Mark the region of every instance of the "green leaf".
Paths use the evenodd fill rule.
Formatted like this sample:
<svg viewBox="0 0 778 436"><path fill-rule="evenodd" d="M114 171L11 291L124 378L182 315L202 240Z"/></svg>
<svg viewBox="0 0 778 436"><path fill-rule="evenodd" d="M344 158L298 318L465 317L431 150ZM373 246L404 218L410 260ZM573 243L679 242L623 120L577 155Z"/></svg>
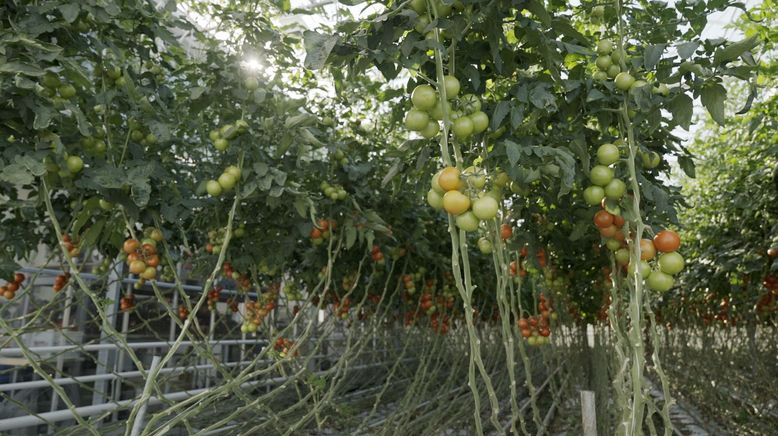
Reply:
<svg viewBox="0 0 778 436"><path fill-rule="evenodd" d="M355 244L357 236L357 231L355 227L352 225L350 225L346 227L346 249L349 249Z"/></svg>
<svg viewBox="0 0 778 436"><path fill-rule="evenodd" d="M37 77L45 75L45 71L34 65L24 63L16 62L11 62L0 65L0 73L5 73L22 74Z"/></svg>
<svg viewBox="0 0 778 436"><path fill-rule="evenodd" d="M687 42L679 44L675 47L681 59L688 59L696 50L699 47L700 43L699 41L690 41L692 42Z"/></svg>
<svg viewBox="0 0 778 436"><path fill-rule="evenodd" d="M726 89L718 83L706 86L702 89L701 96L701 101L708 111L713 119L720 125L724 125L726 117L725 115L724 106L727 94Z"/></svg>
<svg viewBox="0 0 778 436"><path fill-rule="evenodd" d="M305 31L303 34L306 57L304 61L304 67L312 70L316 70L321 68L325 65L326 61L339 39L337 35L326 35L313 31Z"/></svg>
<svg viewBox="0 0 778 436"><path fill-rule="evenodd" d="M58 7L63 17L67 23L73 23L78 17L80 11L78 3L71 3L69 4L63 4Z"/></svg>
<svg viewBox="0 0 778 436"><path fill-rule="evenodd" d="M6 165L0 173L0 180L16 185L27 185L33 183L34 178L27 168L24 165L17 163Z"/></svg>
<svg viewBox="0 0 778 436"><path fill-rule="evenodd" d="M759 45L760 41L757 35L753 35L753 36L718 49L714 54L713 61L716 64L723 64L736 59L744 53L751 50Z"/></svg>
<svg viewBox="0 0 778 436"><path fill-rule="evenodd" d="M105 219L101 219L94 224L86 231L82 237L82 241L89 247L93 247L96 243L105 225L106 221Z"/></svg>
<svg viewBox="0 0 778 436"><path fill-rule="evenodd" d="M661 58L661 56L667 44L656 44L647 46L644 51L644 67L648 70L653 69Z"/></svg>
<svg viewBox="0 0 778 436"><path fill-rule="evenodd" d="M492 116L491 123L491 128L494 132L499 128L501 124L504 119L508 114L510 110L510 103L507 101L500 101L495 108Z"/></svg>
<svg viewBox="0 0 778 436"><path fill-rule="evenodd" d="M519 160L521 156L521 149L519 145L514 142L509 140L505 140L504 142L506 150L506 154L512 167L513 165L514 167Z"/></svg>
<svg viewBox="0 0 778 436"><path fill-rule="evenodd" d="M689 129L693 113L693 101L687 94L680 93L669 102L668 109L673 113L673 121L678 125L687 130Z"/></svg>
<svg viewBox="0 0 778 436"><path fill-rule="evenodd" d="M269 170L269 166L264 162L259 161L261 162L255 162L253 166L253 168L255 172L258 177L262 177L266 175L267 174Z"/></svg>
<svg viewBox="0 0 778 436"><path fill-rule="evenodd" d="M688 177L694 178L696 177L695 164L692 158L688 156L679 156L678 161L679 165L684 172Z"/></svg>
<svg viewBox="0 0 778 436"><path fill-rule="evenodd" d="M33 129L38 130L42 130L46 128L50 125L53 113L51 109L47 106L38 105L33 109L35 116L33 122Z"/></svg>

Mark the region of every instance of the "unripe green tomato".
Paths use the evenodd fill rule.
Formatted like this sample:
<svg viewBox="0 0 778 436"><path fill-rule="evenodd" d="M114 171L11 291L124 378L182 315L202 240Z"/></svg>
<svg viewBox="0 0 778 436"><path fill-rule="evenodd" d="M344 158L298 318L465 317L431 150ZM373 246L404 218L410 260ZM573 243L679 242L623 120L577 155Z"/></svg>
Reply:
<svg viewBox="0 0 778 436"><path fill-rule="evenodd" d="M467 232L471 232L477 230L479 225L479 220L473 212L467 211L457 216L455 221L457 226L461 229Z"/></svg>
<svg viewBox="0 0 778 436"><path fill-rule="evenodd" d="M449 5L445 4L438 0L432 0L435 1L435 6L434 11L438 12L437 13L437 17L442 17L444 18L450 15L452 11L452 5Z"/></svg>
<svg viewBox="0 0 778 436"><path fill-rule="evenodd" d="M150 133L146 135L144 139L146 140L148 144L152 144L150 145L156 144L157 140L157 137L152 133Z"/></svg>
<svg viewBox="0 0 778 436"><path fill-rule="evenodd" d="M473 202L472 207L473 214L480 220L487 220L492 219L496 217L499 209L499 204L493 197L489 196L483 196Z"/></svg>
<svg viewBox="0 0 778 436"><path fill-rule="evenodd" d="M411 0L408 6L418 14L421 15L425 15L427 10L427 5L426 0Z"/></svg>
<svg viewBox="0 0 778 436"><path fill-rule="evenodd" d="M344 200L347 198L348 194L344 189L341 189L337 191L337 200Z"/></svg>
<svg viewBox="0 0 778 436"><path fill-rule="evenodd" d="M612 52L610 56L613 63L616 64L620 64L620 63L624 57L624 54L622 50L618 49L617 49Z"/></svg>
<svg viewBox="0 0 778 436"><path fill-rule="evenodd" d="M605 143L607 144L603 144L598 148L597 153L598 162L602 165L607 166L617 162L620 158L620 153L618 147L609 143Z"/></svg>
<svg viewBox="0 0 778 436"><path fill-rule="evenodd" d="M596 59L595 63L598 68L603 71L608 71L608 70L613 64L612 60L611 60L610 56L600 56Z"/></svg>
<svg viewBox="0 0 778 436"><path fill-rule="evenodd" d="M608 239L606 242L606 246L610 251L614 251L614 252L620 249L621 247L621 242L615 239Z"/></svg>
<svg viewBox="0 0 778 436"><path fill-rule="evenodd" d="M415 108L421 111L427 111L433 108L437 100L437 94L431 85L422 84L415 87L412 93L411 98L414 108Z"/></svg>
<svg viewBox="0 0 778 436"><path fill-rule="evenodd" d="M83 160L78 156L69 156L66 161L66 165L68 170L71 174L77 174L83 169L84 165Z"/></svg>
<svg viewBox="0 0 778 436"><path fill-rule="evenodd" d="M61 84L60 77L59 79L58 75L52 72L46 72L41 80L41 85L52 90L58 88Z"/></svg>
<svg viewBox="0 0 778 436"><path fill-rule="evenodd" d="M439 193L434 190L435 189L430 189L427 194L427 201L430 206L435 209L438 210L443 208L443 196Z"/></svg>
<svg viewBox="0 0 778 436"><path fill-rule="evenodd" d="M231 174L225 172L219 176L218 181L219 184L224 191L228 191L232 190L235 186L237 182L236 178Z"/></svg>
<svg viewBox="0 0 778 436"><path fill-rule="evenodd" d="M429 120L426 127L419 132L424 139L431 139L435 137L440 132L440 127L437 121L433 120Z"/></svg>
<svg viewBox="0 0 778 436"><path fill-rule="evenodd" d="M674 275L682 271L685 265L685 261L683 257L677 252L668 252L670 253L665 253L660 256L658 262L661 271L667 274Z"/></svg>
<svg viewBox="0 0 778 436"><path fill-rule="evenodd" d="M214 147L219 151L224 151L228 148L229 144L228 140L223 138L220 138L215 141L214 142Z"/></svg>
<svg viewBox="0 0 778 436"><path fill-rule="evenodd" d="M77 92L75 88L71 85L67 84L68 85L61 85L58 89L59 95L64 99L68 99L73 98L76 94Z"/></svg>
<svg viewBox="0 0 778 436"><path fill-rule="evenodd" d="M601 18L604 16L605 8L604 6L596 6L594 7L593 7L591 12L592 16L596 17Z"/></svg>
<svg viewBox="0 0 778 436"><path fill-rule="evenodd" d="M479 98L473 94L466 94L459 99L460 108L468 115L473 114L481 110L481 102Z"/></svg>
<svg viewBox="0 0 778 436"><path fill-rule="evenodd" d="M477 243L479 250L482 254L488 254L492 253L493 249L493 244L485 237L480 237Z"/></svg>
<svg viewBox="0 0 778 436"><path fill-rule="evenodd" d="M414 30L421 34L425 34L426 30L430 23L429 19L427 18L426 14L422 15L419 15L416 19L415 23L414 24Z"/></svg>
<svg viewBox="0 0 778 436"><path fill-rule="evenodd" d="M623 197L623 196L626 191L626 184L619 179L615 178L605 186L604 190L605 194L608 199L617 200Z"/></svg>
<svg viewBox="0 0 778 436"><path fill-rule="evenodd" d="M500 171L497 175L494 180L494 185L498 187L503 188L507 186L510 181L510 177L508 175L505 171Z"/></svg>
<svg viewBox="0 0 778 436"><path fill-rule="evenodd" d="M642 278L645 279L649 276L651 272L651 268L648 262L642 259L639 263L639 273ZM634 263L630 262L628 265L628 274L633 275L635 272L635 268Z"/></svg>
<svg viewBox="0 0 778 436"><path fill-rule="evenodd" d="M621 265L627 265L629 262L630 258L630 254L628 249L626 248L619 248L614 254L615 259L618 264Z"/></svg>
<svg viewBox="0 0 778 436"><path fill-rule="evenodd" d="M608 68L607 72L607 76L610 78L614 78L621 72L621 68L617 65L612 65Z"/></svg>
<svg viewBox="0 0 778 436"><path fill-rule="evenodd" d="M674 284L674 280L672 276L663 272L659 271L652 271L646 280L646 284L648 288L654 291L661 292L666 292L670 290Z"/></svg>
<svg viewBox="0 0 778 436"><path fill-rule="evenodd" d="M439 181L438 180L440 176L442 170L441 170L434 175L431 180L431 187L433 190L441 195L445 194L446 191L439 185Z"/></svg>
<svg viewBox="0 0 778 436"><path fill-rule="evenodd" d="M435 104L432 110L429 111L429 116L435 120L439 121L443 120L443 115L444 103L446 111L450 114L452 110L449 102L443 102L442 100L438 99Z"/></svg>
<svg viewBox="0 0 778 436"><path fill-rule="evenodd" d="M429 117L427 113L416 109L412 109L407 112L405 119L405 124L406 128L412 131L420 131L426 128L429 121Z"/></svg>
<svg viewBox="0 0 778 436"><path fill-rule="evenodd" d="M653 93L662 95L663 96L668 96L670 91L669 87L665 84L664 83L660 83L657 87L653 88L652 91Z"/></svg>
<svg viewBox="0 0 778 436"><path fill-rule="evenodd" d="M460 90L460 84L459 80L455 77L447 74L444 78L444 83L446 94L446 99L449 100L456 98Z"/></svg>
<svg viewBox="0 0 778 436"><path fill-rule="evenodd" d="M479 110L469 115L470 120L472 121L474 134L479 134L483 132L488 128L489 124L489 120L488 115L483 112Z"/></svg>
<svg viewBox="0 0 778 436"><path fill-rule="evenodd" d="M608 76L609 75L605 72L602 71L598 71L593 74L593 79L596 81L601 82L607 80Z"/></svg>
<svg viewBox="0 0 778 436"><path fill-rule="evenodd" d="M502 201L502 192L500 188L496 186L494 187L483 195L491 197L497 201L498 203Z"/></svg>
<svg viewBox="0 0 778 436"><path fill-rule="evenodd" d="M585 189L583 194L585 202L589 205L600 205L601 201L605 196L605 192L603 188L599 186L593 185Z"/></svg>
<svg viewBox="0 0 778 436"><path fill-rule="evenodd" d="M127 82L127 79L123 76L115 80L115 86L120 88L126 86Z"/></svg>
<svg viewBox="0 0 778 436"><path fill-rule="evenodd" d="M630 88L630 91L638 90L637 89L647 85L647 82L643 80L636 80L632 85Z"/></svg>
<svg viewBox="0 0 778 436"><path fill-rule="evenodd" d="M220 196L222 193L223 189L219 182L215 180L209 180L206 185L206 189L207 193L211 196L216 197Z"/></svg>
<svg viewBox="0 0 778 436"><path fill-rule="evenodd" d="M474 129L474 125L471 119L466 116L462 116L455 120L452 126L452 130L455 136L460 139L465 139L469 137L473 134Z"/></svg>
<svg viewBox="0 0 778 436"><path fill-rule="evenodd" d="M526 196L527 195L529 195L530 191L529 187L525 186L520 183L516 181L512 181L510 184L510 189L513 193Z"/></svg>
<svg viewBox="0 0 778 436"><path fill-rule="evenodd" d="M244 86L247 90L252 91L256 90L259 86L259 82L256 78L252 77L248 77L244 79Z"/></svg>
<svg viewBox="0 0 778 436"><path fill-rule="evenodd" d="M477 189L481 189L485 186L486 182L486 176L483 171L479 168L472 166L465 169L462 175L465 179L468 185L472 187Z"/></svg>
<svg viewBox="0 0 778 436"><path fill-rule="evenodd" d="M218 130L211 130L209 133L209 139L214 142L220 139L222 137L221 136Z"/></svg>
<svg viewBox="0 0 778 436"><path fill-rule="evenodd" d="M597 44L597 53L601 55L609 55L613 50L613 43L609 40L600 40Z"/></svg>
<svg viewBox="0 0 778 436"><path fill-rule="evenodd" d="M99 201L99 205L102 210L109 211L113 209L113 204L104 199L100 199Z"/></svg>
<svg viewBox="0 0 778 436"><path fill-rule="evenodd" d="M661 156L655 152L651 151L649 152L641 152L640 154L641 160L643 167L649 169L653 169L657 167L661 162Z"/></svg>
<svg viewBox="0 0 778 436"><path fill-rule="evenodd" d="M616 88L622 91L627 91L631 88L635 81L634 77L627 72L621 72L616 76L615 80L615 84Z"/></svg>
<svg viewBox="0 0 778 436"><path fill-rule="evenodd" d="M241 170L237 166L231 165L226 168L224 172L230 174L237 180L239 180L241 176Z"/></svg>
<svg viewBox="0 0 778 436"><path fill-rule="evenodd" d="M614 173L612 169L606 166L602 165L597 165L591 169L590 174L590 179L593 184L600 186L605 186L614 178Z"/></svg>

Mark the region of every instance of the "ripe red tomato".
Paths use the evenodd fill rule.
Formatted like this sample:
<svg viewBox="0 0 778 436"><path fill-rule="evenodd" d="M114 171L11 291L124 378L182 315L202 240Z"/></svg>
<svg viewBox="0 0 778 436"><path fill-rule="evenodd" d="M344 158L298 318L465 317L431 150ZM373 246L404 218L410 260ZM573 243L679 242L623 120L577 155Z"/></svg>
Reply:
<svg viewBox="0 0 778 436"><path fill-rule="evenodd" d="M614 216L605 210L599 210L594 216L594 224L598 227L602 229L610 226L614 224Z"/></svg>
<svg viewBox="0 0 778 436"><path fill-rule="evenodd" d="M681 241L679 235L675 232L671 230L663 230L656 234L653 240L653 244L659 252L671 252L675 251L680 247Z"/></svg>

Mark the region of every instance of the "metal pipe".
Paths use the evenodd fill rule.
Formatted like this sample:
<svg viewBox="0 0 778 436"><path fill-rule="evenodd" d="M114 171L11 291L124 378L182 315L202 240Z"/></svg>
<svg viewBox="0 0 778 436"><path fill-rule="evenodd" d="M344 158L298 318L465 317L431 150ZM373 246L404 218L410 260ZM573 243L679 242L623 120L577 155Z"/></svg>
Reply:
<svg viewBox="0 0 778 436"><path fill-rule="evenodd" d="M29 347L28 350L33 353L56 353L74 351L81 351L86 352L103 350L108 349L114 349L129 348L133 349L154 348L166 348L172 346L174 342L162 341L157 342L135 342L124 344L107 343L105 344L89 344L78 346L51 346ZM238 339L234 340L225 340L215 341L210 343L203 341L191 342L193 341L182 341L180 346L187 347L197 345L225 345L248 344L266 344L267 340L251 339ZM22 348L5 348L0 350L0 356L24 356Z"/></svg>

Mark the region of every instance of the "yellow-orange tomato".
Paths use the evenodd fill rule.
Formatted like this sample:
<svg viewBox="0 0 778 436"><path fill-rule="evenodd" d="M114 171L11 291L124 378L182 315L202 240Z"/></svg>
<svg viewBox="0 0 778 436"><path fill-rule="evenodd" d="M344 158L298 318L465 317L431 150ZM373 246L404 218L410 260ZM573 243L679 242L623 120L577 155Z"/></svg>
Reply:
<svg viewBox="0 0 778 436"><path fill-rule="evenodd" d="M447 191L443 198L443 207L449 214L458 215L464 213L469 209L471 203L469 197L456 190Z"/></svg>
<svg viewBox="0 0 778 436"><path fill-rule="evenodd" d="M641 239L640 243L641 255L641 260L648 260L653 259L656 255L656 249L653 242L648 239Z"/></svg>
<svg viewBox="0 0 778 436"><path fill-rule="evenodd" d="M139 274L143 273L146 269L146 264L144 261L140 260L135 260L130 263L129 267L130 273L135 274Z"/></svg>
<svg viewBox="0 0 778 436"><path fill-rule="evenodd" d="M460 177L460 172L457 168L453 167L447 167L441 171L438 179L438 183L444 191L450 191L458 189L462 183Z"/></svg>

